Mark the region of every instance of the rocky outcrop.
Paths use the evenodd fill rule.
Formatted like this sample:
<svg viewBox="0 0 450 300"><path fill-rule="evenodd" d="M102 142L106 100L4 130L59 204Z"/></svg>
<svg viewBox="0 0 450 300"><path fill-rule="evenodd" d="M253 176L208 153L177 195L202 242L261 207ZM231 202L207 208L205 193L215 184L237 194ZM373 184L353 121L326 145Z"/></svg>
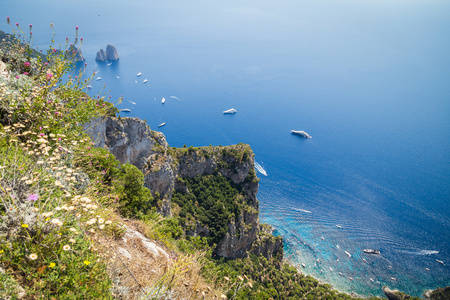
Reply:
<svg viewBox="0 0 450 300"><path fill-rule="evenodd" d="M448 286L444 288L438 288L434 290L429 290L423 293L425 299L428 300L446 300L450 299L450 286Z"/></svg>
<svg viewBox="0 0 450 300"><path fill-rule="evenodd" d="M96 57L96 59L94 60L99 61L106 61L106 52L102 49L101 49L97 52Z"/></svg>
<svg viewBox="0 0 450 300"><path fill-rule="evenodd" d="M153 196L162 201L161 213L165 216L171 216L171 198L174 191L189 193L189 189L182 179L215 174L220 174L240 187L242 194L238 200L242 208L238 216L229 224L227 233L218 243L214 251L216 255L228 258L246 257L249 253L260 254L270 258L275 253L283 250L281 238L272 236L268 224L262 231L259 222L259 203L257 199L258 182L254 169L254 155L249 145L241 144L224 147L174 148L169 147L163 134L152 130L145 122L135 118L117 118L107 117L94 120L90 123L83 126L95 143L95 147L105 147L122 163L132 163L144 172L144 185L150 189ZM187 234L201 237L209 235L209 228L198 221Z"/></svg>
<svg viewBox="0 0 450 300"><path fill-rule="evenodd" d="M420 300L420 298L410 296L397 290L392 290L387 287L388 286L383 286L382 289L384 293L389 300L404 300L409 299L413 300L414 299L418 299Z"/></svg>
<svg viewBox="0 0 450 300"><path fill-rule="evenodd" d="M85 59L82 53L81 49L71 44L67 52L67 56L66 57L76 62L85 61Z"/></svg>
<svg viewBox="0 0 450 300"><path fill-rule="evenodd" d="M106 59L110 61L114 61L119 59L119 57L118 53L116 49L113 45L108 44L106 48Z"/></svg>

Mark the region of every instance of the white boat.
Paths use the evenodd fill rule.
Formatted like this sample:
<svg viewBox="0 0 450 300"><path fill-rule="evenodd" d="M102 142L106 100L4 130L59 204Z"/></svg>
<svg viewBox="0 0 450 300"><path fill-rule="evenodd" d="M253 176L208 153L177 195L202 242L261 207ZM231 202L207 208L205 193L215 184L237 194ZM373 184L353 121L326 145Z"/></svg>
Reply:
<svg viewBox="0 0 450 300"><path fill-rule="evenodd" d="M332 273L334 271L330 266L329 268Z"/></svg>
<svg viewBox="0 0 450 300"><path fill-rule="evenodd" d="M304 262L302 264L303 269L304 268L306 267L306 266Z"/></svg>
<svg viewBox="0 0 450 300"><path fill-rule="evenodd" d="M343 252L350 257L351 257L351 254L349 252L345 251Z"/></svg>
<svg viewBox="0 0 450 300"><path fill-rule="evenodd" d="M125 112L131 112L131 110L127 108L123 108L125 109L121 109L120 111Z"/></svg>
<svg viewBox="0 0 450 300"><path fill-rule="evenodd" d="M380 251L379 250L369 249L364 249L363 251L364 253L373 254L380 254Z"/></svg>
<svg viewBox="0 0 450 300"><path fill-rule="evenodd" d="M109 63L109 64L106 65L108 66L113 65L111 64L113 63Z"/></svg>
<svg viewBox="0 0 450 300"><path fill-rule="evenodd" d="M295 134L299 135L305 138L311 138L313 137L309 135L309 134L302 130L291 130L292 133Z"/></svg>
<svg viewBox="0 0 450 300"><path fill-rule="evenodd" d="M138 74L137 72L137 77L141 76L143 74L139 72Z"/></svg>
<svg viewBox="0 0 450 300"><path fill-rule="evenodd" d="M436 259L436 263L437 262L441 264L443 264L445 263L441 260Z"/></svg>
<svg viewBox="0 0 450 300"><path fill-rule="evenodd" d="M161 127L165 125L167 123L164 122L160 124L159 123L158 127Z"/></svg>
<svg viewBox="0 0 450 300"><path fill-rule="evenodd" d="M166 100L163 96L161 103L164 104Z"/></svg>
<svg viewBox="0 0 450 300"><path fill-rule="evenodd" d="M98 81L102 79L103 78L99 77L95 79Z"/></svg>
<svg viewBox="0 0 450 300"><path fill-rule="evenodd" d="M146 80L145 78L143 82L144 83L148 82L147 78Z"/></svg>
<svg viewBox="0 0 450 300"><path fill-rule="evenodd" d="M223 111L224 114L233 114L237 112L237 110L233 108Z"/></svg>
<svg viewBox="0 0 450 300"><path fill-rule="evenodd" d="M337 273L341 276L343 276L345 275L341 272Z"/></svg>
<svg viewBox="0 0 450 300"><path fill-rule="evenodd" d="M336 225L336 227L342 229L342 226L338 225Z"/></svg>
<svg viewBox="0 0 450 300"><path fill-rule="evenodd" d="M254 163L255 165L255 169L265 176L267 176L267 173L260 164L255 161Z"/></svg>

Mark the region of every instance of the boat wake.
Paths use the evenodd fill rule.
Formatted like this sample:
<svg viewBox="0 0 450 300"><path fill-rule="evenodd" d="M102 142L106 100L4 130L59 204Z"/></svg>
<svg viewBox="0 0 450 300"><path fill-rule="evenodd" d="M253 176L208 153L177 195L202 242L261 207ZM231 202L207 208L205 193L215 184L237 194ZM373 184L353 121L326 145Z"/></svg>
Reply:
<svg viewBox="0 0 450 300"><path fill-rule="evenodd" d="M255 164L254 162L256 170L265 176L267 176L267 173L260 164L255 161Z"/></svg>
<svg viewBox="0 0 450 300"><path fill-rule="evenodd" d="M136 105L136 103L132 101L127 101L130 103L134 105Z"/></svg>
<svg viewBox="0 0 450 300"><path fill-rule="evenodd" d="M311 213L313 212L304 209L294 208L293 209L293 210L302 212L307 213Z"/></svg>
<svg viewBox="0 0 450 300"><path fill-rule="evenodd" d="M422 250L418 251L404 251L402 252L407 254L414 255L418 255L422 256L429 255L438 254L439 252L440 251L432 250Z"/></svg>
<svg viewBox="0 0 450 300"><path fill-rule="evenodd" d="M175 96L170 96L170 98L175 99L179 101L183 101L183 100Z"/></svg>

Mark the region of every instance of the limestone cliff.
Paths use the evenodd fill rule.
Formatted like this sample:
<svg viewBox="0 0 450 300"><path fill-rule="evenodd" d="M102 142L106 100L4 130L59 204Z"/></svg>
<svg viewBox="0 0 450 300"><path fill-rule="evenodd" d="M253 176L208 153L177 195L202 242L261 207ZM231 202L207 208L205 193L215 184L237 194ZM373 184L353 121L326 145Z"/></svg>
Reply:
<svg viewBox="0 0 450 300"><path fill-rule="evenodd" d="M115 47L115 46L108 44L106 48L106 59L110 61L114 61L119 59L119 56L117 51Z"/></svg>
<svg viewBox="0 0 450 300"><path fill-rule="evenodd" d="M70 59L75 62L85 61L85 59L82 53L81 49L73 45L70 45L69 49L68 49L66 57Z"/></svg>
<svg viewBox="0 0 450 300"><path fill-rule="evenodd" d="M159 197L162 201L161 213L166 216L171 215L171 199L174 191L189 193L188 189L184 183L183 178L191 178L216 174L224 177L240 187L243 196L239 200L241 209L234 219L230 221L226 235L219 241L215 249L215 254L227 258L245 257L249 253L262 254L269 258L276 252L282 252L282 237L273 237L269 229L262 230L259 221L259 204L256 197L258 189L258 182L254 169L254 155L249 145L241 144L223 147L170 148L163 134L152 130L145 122L135 118L115 118L108 117L95 120L85 125L85 129L95 142L95 146L107 148L122 163L128 162L136 166L144 172L144 185L152 191L153 196ZM196 223L193 229L186 234L205 236L209 236L209 228L200 222Z"/></svg>

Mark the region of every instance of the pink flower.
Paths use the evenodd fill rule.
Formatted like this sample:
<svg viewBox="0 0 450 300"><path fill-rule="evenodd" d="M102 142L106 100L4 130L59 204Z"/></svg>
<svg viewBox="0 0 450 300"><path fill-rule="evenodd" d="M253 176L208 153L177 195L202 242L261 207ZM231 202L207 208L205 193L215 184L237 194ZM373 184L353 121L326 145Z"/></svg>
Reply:
<svg viewBox="0 0 450 300"><path fill-rule="evenodd" d="M42 130L42 127L40 125L39 130Z"/></svg>
<svg viewBox="0 0 450 300"><path fill-rule="evenodd" d="M7 23L10 24L10 17L7 17Z"/></svg>
<svg viewBox="0 0 450 300"><path fill-rule="evenodd" d="M15 23L16 26L19 26L19 23Z"/></svg>
<svg viewBox="0 0 450 300"><path fill-rule="evenodd" d="M81 41L83 41L83 38L80 38Z"/></svg>
<svg viewBox="0 0 450 300"><path fill-rule="evenodd" d="M26 75L30 74L27 72L22 73L25 75Z"/></svg>
<svg viewBox="0 0 450 300"><path fill-rule="evenodd" d="M42 136L46 135L43 133L38 134L41 136Z"/></svg>
<svg viewBox="0 0 450 300"><path fill-rule="evenodd" d="M29 202L30 201L33 202L38 200L38 195L33 193L27 196L29 197L27 198Z"/></svg>
<svg viewBox="0 0 450 300"><path fill-rule="evenodd" d="M30 66L30 62L25 62L24 65L26 66Z"/></svg>
<svg viewBox="0 0 450 300"><path fill-rule="evenodd" d="M46 80L50 80L53 76L53 74L51 73L47 73L46 76Z"/></svg>
<svg viewBox="0 0 450 300"><path fill-rule="evenodd" d="M54 54L56 52L58 51L55 49L53 49Z"/></svg>
<svg viewBox="0 0 450 300"><path fill-rule="evenodd" d="M31 29L32 28L32 24L29 24L29 28Z"/></svg>
<svg viewBox="0 0 450 300"><path fill-rule="evenodd" d="M76 26L75 29L78 30L78 26Z"/></svg>
<svg viewBox="0 0 450 300"><path fill-rule="evenodd" d="M47 66L48 64L49 63L45 62L44 65Z"/></svg>
<svg viewBox="0 0 450 300"><path fill-rule="evenodd" d="M19 78L18 74L17 76L15 76L16 79L20 79Z"/></svg>

